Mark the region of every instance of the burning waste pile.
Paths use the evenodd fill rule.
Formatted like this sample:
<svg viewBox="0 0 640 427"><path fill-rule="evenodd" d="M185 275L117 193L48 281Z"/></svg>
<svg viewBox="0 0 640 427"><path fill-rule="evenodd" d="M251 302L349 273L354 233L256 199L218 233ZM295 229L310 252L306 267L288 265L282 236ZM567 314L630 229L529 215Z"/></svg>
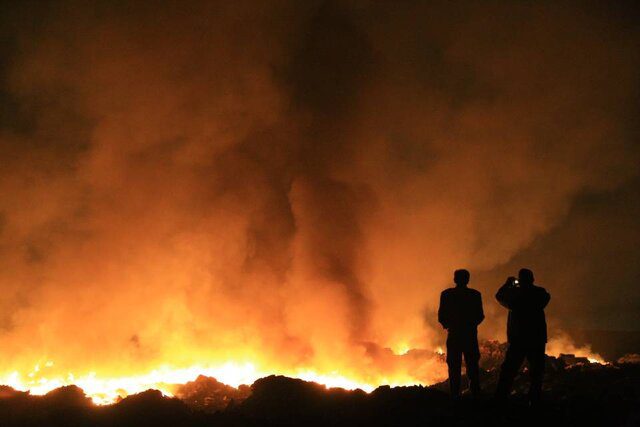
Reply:
<svg viewBox="0 0 640 427"><path fill-rule="evenodd" d="M200 375L195 380L182 385L178 386L175 392L175 396L189 406L195 408L208 412L214 412L225 409L230 405L238 403L246 399L251 393L251 387L246 385L241 385L236 388L222 383L211 377Z"/></svg>
<svg viewBox="0 0 640 427"><path fill-rule="evenodd" d="M462 407L452 409L446 381L430 386L381 386L370 392L332 388L314 382L282 376L269 376L257 380L251 385L229 386L211 377L200 375L195 380L169 387L172 397L157 390L148 390L119 399L116 403L98 406L77 386L63 386L40 396L0 385L0 425L21 425L186 425L351 425L355 424L382 425L400 421L410 424L429 421L435 425L467 425L473 418L465 418L470 411L485 422L500 426L515 421L527 421L531 414L523 403L528 385L527 370L525 366L516 379L509 418L499 418L491 400L487 399L476 402L463 397ZM544 389L546 406L537 414L547 419L548 424L565 422L586 425L622 425L632 419L640 402L640 354L628 354L614 362L600 362L586 357L560 353L559 357L547 356ZM481 345L482 384L487 395L493 391L507 345L496 341L483 341ZM425 357L426 351L412 350L400 357ZM444 364L444 355L437 351L432 353Z"/></svg>
<svg viewBox="0 0 640 427"><path fill-rule="evenodd" d="M578 354L560 352L555 355L548 353L546 359L547 367L556 370L570 368L581 365L593 365L604 366L611 364L604 360L598 355L590 352L586 353L579 352ZM480 363L481 368L487 371L499 369L501 364L504 359L508 347L508 343L502 343L498 341L486 340L479 343L481 356ZM640 363L640 358L635 354L629 354L618 359L618 363Z"/></svg>

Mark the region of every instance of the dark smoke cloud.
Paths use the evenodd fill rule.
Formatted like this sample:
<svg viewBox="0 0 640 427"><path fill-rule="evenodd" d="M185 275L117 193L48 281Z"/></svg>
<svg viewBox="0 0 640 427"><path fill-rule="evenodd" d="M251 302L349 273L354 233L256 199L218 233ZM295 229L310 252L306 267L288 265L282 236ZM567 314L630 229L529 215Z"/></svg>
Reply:
<svg viewBox="0 0 640 427"><path fill-rule="evenodd" d="M260 357L284 367L303 365L324 369L337 362L356 367L366 351L353 343L372 342L382 347L433 345L437 335L421 318L433 309L454 268L467 266L485 296L489 317L483 335L499 336L502 313L489 301L503 275L530 264L555 297L573 301L552 313L556 322L587 322L580 314L595 295L599 301L588 316L597 323L612 308L624 314L606 323L614 328L637 316L634 258L637 243L638 149L637 138L639 38L633 6L555 2L507 3L274 1L270 2L66 2L5 4L2 21L0 117L0 284L1 364L15 370L49 357L62 369L106 367L121 373L166 362L185 365L199 361ZM600 291L609 271L626 272L615 276L614 292ZM622 236L615 248L605 236Z"/></svg>

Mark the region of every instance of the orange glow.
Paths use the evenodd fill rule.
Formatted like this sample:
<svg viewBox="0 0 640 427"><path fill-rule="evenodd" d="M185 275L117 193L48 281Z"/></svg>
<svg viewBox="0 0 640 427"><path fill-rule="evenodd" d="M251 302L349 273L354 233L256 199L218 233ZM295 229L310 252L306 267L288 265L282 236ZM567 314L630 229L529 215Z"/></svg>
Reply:
<svg viewBox="0 0 640 427"><path fill-rule="evenodd" d="M182 367L163 364L142 373L110 373L108 369L76 373L62 369L52 360L44 359L25 371L13 370L0 375L0 383L36 395L43 395L57 388L67 385L77 385L98 405L111 404L126 396L154 388L169 396L173 396L177 386L194 380L200 375L212 377L225 384L235 387L252 384L257 379L274 374L288 376L318 383L330 388L359 389L370 392L380 385L400 386L415 385L428 385L446 379L446 365L440 356L446 354L442 346L437 346L430 357L417 349L414 353L408 344L402 343L391 349L382 350L383 356L362 356L362 367L351 364L349 359L318 362L318 368L310 366L301 366L297 368L288 368L264 361L255 362L261 358L257 355L253 361L239 358L235 361L212 364L197 363ZM590 363L607 364L601 356L592 352L589 346L576 347L569 337L562 334L550 339L546 353L556 357L563 353L588 358Z"/></svg>
<svg viewBox="0 0 640 427"><path fill-rule="evenodd" d="M629 32L609 29L609 23L580 12L567 32L565 7L545 9L526 24L541 27L529 36L513 37L507 24L497 51L493 31L484 31L484 7L471 7L455 26L440 21L447 8L393 4L360 7L358 2L251 2L251 8L237 2L172 2L162 7L110 7L97 13L90 1L34 12L30 2L14 2L6 20L0 88L0 383L37 394L75 383L100 405L152 387L170 396L176 386L205 374L233 387L278 373L337 387L371 390L380 385L434 384L447 378L443 329L437 322L439 294L452 284L453 270L467 267L472 273L470 286L483 292L487 319L478 327L482 338L504 336L506 312L491 297L507 275L529 265L552 295L551 308L575 298L550 325L586 321L593 295L603 296L601 308L620 303L617 292L594 292L602 283L567 284L600 277L598 271L626 272L636 255L623 249L624 224L638 224L625 196L637 178L639 147L634 137L637 87L637 44L620 42ZM601 363L600 355L564 340L549 343L549 354L573 353ZM584 229L594 233L595 247L583 247ZM500 12L487 15L493 19L513 14ZM609 204L609 191L621 204ZM635 306L626 300L621 312Z"/></svg>
<svg viewBox="0 0 640 427"><path fill-rule="evenodd" d="M401 343L393 348L393 350L394 354L399 355L404 355L408 353L410 351L411 347L406 343Z"/></svg>
<svg viewBox="0 0 640 427"><path fill-rule="evenodd" d="M119 398L144 391L151 388L159 390L168 396L172 395L172 384L182 384L194 380L200 374L213 377L226 384L236 387L242 384L249 384L265 374L259 372L253 364L249 363L241 364L227 363L216 367L192 366L188 368L178 369L165 366L142 375L114 377L99 375L93 372L80 376L75 376L70 373L65 376L39 374L40 370L38 365L25 377L16 371L0 378L0 383L8 385L18 390L29 391L36 395L43 395L56 388L66 385L74 384L81 388L97 404L109 404L114 402Z"/></svg>
<svg viewBox="0 0 640 427"><path fill-rule="evenodd" d="M547 354L552 356L557 357L561 354L572 354L578 357L583 357L588 359L590 363L607 364L607 363L602 356L592 351L591 347L587 345L581 346L576 346L573 342L570 337L563 333L561 333L550 339L547 345Z"/></svg>
<svg viewBox="0 0 640 427"><path fill-rule="evenodd" d="M402 386L416 384L428 385L428 382L419 380L405 373L397 373L393 376L381 376L367 380L360 378L357 373L347 374L336 371L322 373L311 369L304 369L285 371L270 370L250 362L240 363L229 362L215 366L195 365L185 368L177 368L165 365L144 374L125 376L111 376L93 372L81 375L70 373L61 375L55 371L55 362L47 361L44 365L37 364L25 375L15 370L0 377L0 383L21 391L27 391L35 395L43 395L57 388L67 385L78 385L95 404L102 405L114 403L120 398L150 389L156 389L168 396L172 396L176 386L194 380L200 375L212 377L225 384L236 387L242 384L250 384L259 378L274 374L279 374L314 382L324 385L329 388L341 388L350 390L359 389L370 392L380 385Z"/></svg>

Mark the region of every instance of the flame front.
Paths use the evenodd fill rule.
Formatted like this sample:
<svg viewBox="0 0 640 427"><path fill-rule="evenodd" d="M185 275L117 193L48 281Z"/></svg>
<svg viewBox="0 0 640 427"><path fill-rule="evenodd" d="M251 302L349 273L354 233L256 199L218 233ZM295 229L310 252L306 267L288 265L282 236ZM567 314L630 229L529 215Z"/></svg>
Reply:
<svg viewBox="0 0 640 427"><path fill-rule="evenodd" d="M212 377L225 384L236 388L243 384L251 384L257 379L275 374L284 375L318 383L330 388L336 387L350 390L359 389L370 392L380 385L402 386L413 385L428 385L446 379L446 366L442 357L446 353L442 346L437 346L432 353L413 349L403 342L393 349L387 349L373 359L369 356L363 357L361 366L348 369L343 360L325 364L327 368L324 372L310 367L287 368L253 361L229 361L217 364L195 364L185 367L179 367L163 364L144 373L124 374L109 374L108 370L87 372L80 374L60 371L53 360L45 360L22 372L16 370L0 375L0 383L36 395L42 395L65 385L77 385L95 404L102 405L115 403L121 398L150 389L156 389L168 396L173 396L177 386L194 380L201 375ZM603 364L607 363L601 356L591 351L589 346L576 346L567 335L559 334L550 340L547 354L556 357L563 353L585 358L591 363Z"/></svg>
<svg viewBox="0 0 640 427"><path fill-rule="evenodd" d="M359 389L369 392L382 384L397 386L423 383L406 375L393 378L380 378L374 382L366 382L337 372L319 373L312 370L303 370L280 372L261 368L250 362L242 363L229 362L218 366L195 365L187 368L175 368L164 366L142 375L112 377L92 372L78 377L69 372L66 376L57 375L52 368L56 365L50 361L43 366L37 365L27 376L15 371L0 377L0 383L21 391L27 391L35 395L43 395L54 389L67 385L77 385L98 405L111 404L124 397L150 389L156 389L168 396L172 396L176 386L194 380L201 375L212 377L225 384L236 387L242 384L250 384L259 378L275 373L322 384L329 388L341 388L350 390Z"/></svg>
<svg viewBox="0 0 640 427"><path fill-rule="evenodd" d="M242 384L249 384L265 374L258 371L254 365L250 363L239 364L230 362L216 367L194 366L178 369L165 366L142 375L112 377L91 372L81 376L76 376L69 372L66 376L59 376L52 372L48 374L37 365L34 370L25 377L18 372L13 372L0 379L0 383L8 385L17 390L28 391L32 394L43 395L56 388L66 385L77 385L97 404L110 404L121 398L150 389L157 389L169 396L173 395L173 389L175 385L192 381L200 375L211 376L228 385L236 387ZM49 367L54 365L49 361Z"/></svg>
<svg viewBox="0 0 640 427"><path fill-rule="evenodd" d="M146 371L132 365L129 373L116 364L98 369L81 372L65 369L57 364L55 360L41 359L29 369L13 370L0 375L0 383L38 396L65 385L77 385L98 405L115 403L121 398L150 389L156 389L171 397L178 386L194 380L201 375L212 377L222 383L236 388L243 384L249 385L260 378L275 374L297 378L322 384L329 388L337 387L350 390L359 389L369 392L381 385L401 386L412 385L428 385L446 379L447 371L443 356L446 352L442 346L438 346L432 351L412 349L405 340L390 348L375 348L364 353L359 345L352 347L351 354L342 359L316 359L306 365L287 367L275 360L270 362L255 351L251 359L237 355L233 361L222 361L218 363L194 363L183 366L161 364ZM556 335L548 343L547 354L558 357L561 353L587 358L590 363L606 364L605 360L586 346L576 346L567 335L561 333Z"/></svg>

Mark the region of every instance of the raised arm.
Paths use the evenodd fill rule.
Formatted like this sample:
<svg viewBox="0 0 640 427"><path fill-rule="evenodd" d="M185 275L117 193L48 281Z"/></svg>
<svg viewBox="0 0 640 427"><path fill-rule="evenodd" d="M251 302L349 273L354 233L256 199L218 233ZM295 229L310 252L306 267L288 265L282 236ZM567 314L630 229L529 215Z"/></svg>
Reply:
<svg viewBox="0 0 640 427"><path fill-rule="evenodd" d="M509 278L498 291L495 296L497 301L503 306L509 309L513 309L513 306L515 302L515 289L512 285Z"/></svg>

